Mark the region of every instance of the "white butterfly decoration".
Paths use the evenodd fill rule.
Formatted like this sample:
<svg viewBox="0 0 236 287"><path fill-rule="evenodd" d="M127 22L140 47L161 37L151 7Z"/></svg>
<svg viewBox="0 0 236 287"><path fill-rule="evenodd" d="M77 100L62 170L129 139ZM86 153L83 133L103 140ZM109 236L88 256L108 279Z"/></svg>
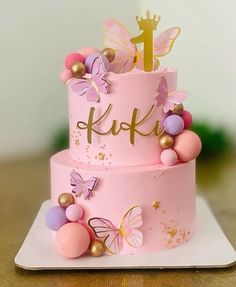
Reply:
<svg viewBox="0 0 236 287"><path fill-rule="evenodd" d="M124 73L130 71L135 67L143 69L143 51L138 50L135 44L131 43L131 36L125 27L121 24L115 20L109 19L105 21L105 47L112 48L115 52L115 57L114 61L110 64L110 71L117 73ZM170 52L173 46L176 39L180 33L180 28L174 27L166 30L154 39L153 48L154 60L154 64L155 68L158 68L159 64L158 58L164 56Z"/></svg>

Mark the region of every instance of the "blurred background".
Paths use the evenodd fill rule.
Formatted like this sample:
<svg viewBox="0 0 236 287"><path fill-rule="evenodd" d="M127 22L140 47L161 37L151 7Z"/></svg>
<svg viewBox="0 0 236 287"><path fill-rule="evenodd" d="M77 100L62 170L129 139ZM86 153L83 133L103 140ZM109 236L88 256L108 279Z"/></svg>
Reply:
<svg viewBox="0 0 236 287"><path fill-rule="evenodd" d="M103 23L104 19L109 17L118 19L136 36L139 32L135 19L135 15L144 15L147 9L162 16L157 33L177 24L183 31L178 39L172 52L161 60L161 64L178 68L178 87L188 91L190 95L184 106L192 112L196 126L192 127L204 133L205 141L210 143L213 148L225 149L227 140L234 144L236 140L236 132L235 91L236 59L235 55L236 47L236 19L234 15L236 7L236 2L232 0L225 1L203 0L196 1L182 0L175 1L169 0L137 0L121 1L91 0L83 1L73 0L67 1L63 0L37 1L26 0L18 1L1 1L0 18L0 60L1 66L0 89L0 131L0 161L31 156L47 152L64 145L67 122L67 92L64 86L58 81L58 76L62 68L65 55L84 46L92 46L103 47L104 30ZM209 134L212 138L206 140Z"/></svg>

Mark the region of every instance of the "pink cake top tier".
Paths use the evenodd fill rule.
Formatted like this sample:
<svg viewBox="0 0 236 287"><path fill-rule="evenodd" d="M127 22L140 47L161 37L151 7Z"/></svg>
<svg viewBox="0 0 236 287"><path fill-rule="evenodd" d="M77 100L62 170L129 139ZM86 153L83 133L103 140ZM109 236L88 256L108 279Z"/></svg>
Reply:
<svg viewBox="0 0 236 287"><path fill-rule="evenodd" d="M164 68L148 73L141 70L136 70L123 74L108 73L106 78L109 84L109 94L100 93L100 98L99 102L95 102L87 101L87 97L79 96L69 87L69 101L70 135L70 157L80 162L98 165L116 165L120 166L131 165L142 165L159 163L161 150L156 134L145 136L151 133L154 128L158 126L157 133L161 134L163 130L163 121L166 116L162 111L162 107L155 104L157 95L158 86L163 75L168 83L168 88L170 92L176 90L176 83L177 73L175 69ZM92 130L88 127L89 119L92 119ZM132 121L134 117L137 110L136 120ZM115 132L109 132L113 126ZM94 108L94 113L92 118L91 117ZM136 125L133 128L132 123Z"/></svg>
<svg viewBox="0 0 236 287"><path fill-rule="evenodd" d="M65 59L65 67L60 76L61 81L68 86L69 102L70 158L80 163L102 166L134 166L151 165L161 163L168 166L181 162L187 162L196 158L201 149L201 142L197 135L188 130L192 122L192 115L184 109L183 102L187 96L187 92L177 89L177 73L175 69L160 67L160 58L168 54L171 50L180 32L179 27L172 27L154 37L153 33L157 28L160 18L147 12L146 18L137 17L137 23L142 33L133 38L125 27L115 20L105 20L105 47L101 52L96 48L86 47L70 54ZM144 50L139 49L141 42Z"/></svg>

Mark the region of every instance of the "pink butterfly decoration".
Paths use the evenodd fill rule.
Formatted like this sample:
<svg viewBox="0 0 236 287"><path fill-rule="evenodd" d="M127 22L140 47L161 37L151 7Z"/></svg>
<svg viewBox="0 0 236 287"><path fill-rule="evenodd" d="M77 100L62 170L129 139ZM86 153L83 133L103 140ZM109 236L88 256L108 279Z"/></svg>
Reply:
<svg viewBox="0 0 236 287"><path fill-rule="evenodd" d="M143 70L143 51L138 50L135 44L131 43L131 36L125 27L121 24L115 20L109 19L105 21L105 47L112 48L115 52L115 58L113 62L111 62L109 70L118 73L124 73L130 71L135 67ZM160 64L158 58L164 56L170 52L173 46L176 39L180 33L180 28L174 27L165 31L158 36L154 40L153 46L154 58L154 65L157 69Z"/></svg>
<svg viewBox="0 0 236 287"><path fill-rule="evenodd" d="M83 79L78 79L74 78L69 81L68 84L72 89L72 90L80 96L86 95L87 97L87 101L98 102L100 98L100 93L107 94L108 92L108 82L105 77L106 75L106 70L101 58L99 56L94 59L92 66L91 78Z"/></svg>
<svg viewBox="0 0 236 287"><path fill-rule="evenodd" d="M157 95L155 103L158 106L163 105L163 110L165 114L171 110L174 110L174 104L181 104L187 97L187 92L183 91L176 91L168 92L168 85L166 80L165 77L162 76L159 83L157 91L158 92Z"/></svg>
<svg viewBox="0 0 236 287"><path fill-rule="evenodd" d="M92 195L92 191L93 191L97 183L98 179L95 177L93 177L88 180L83 180L82 176L78 173L73 171L73 172L70 173L70 182L73 187L73 189L72 191L77 197L81 195L82 194L84 195L84 199L90 199Z"/></svg>
<svg viewBox="0 0 236 287"><path fill-rule="evenodd" d="M142 218L142 210L140 206L135 206L130 208L123 217L120 227L118 228L114 226L112 222L104 218L94 217L96 218L91 218L88 222L89 225L93 230L97 238L102 238L107 249L110 253L115 254L120 253L123 248L123 238L130 245L137 248L141 247L143 242L143 233L136 228L140 227L143 223Z"/></svg>

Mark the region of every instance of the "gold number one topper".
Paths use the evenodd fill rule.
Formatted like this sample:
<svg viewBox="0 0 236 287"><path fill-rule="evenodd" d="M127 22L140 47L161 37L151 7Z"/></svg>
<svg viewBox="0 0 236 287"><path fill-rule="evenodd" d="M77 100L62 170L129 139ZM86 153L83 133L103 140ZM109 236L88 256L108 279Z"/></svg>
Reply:
<svg viewBox="0 0 236 287"><path fill-rule="evenodd" d="M147 13L147 19L140 17L140 19L137 15L136 19L139 26L139 29L143 31L144 32L140 35L131 39L132 44L144 43L144 69L147 73L153 70L153 31L156 30L157 26L159 22L160 18L159 16L153 15L153 18L150 18L150 14L148 10Z"/></svg>

